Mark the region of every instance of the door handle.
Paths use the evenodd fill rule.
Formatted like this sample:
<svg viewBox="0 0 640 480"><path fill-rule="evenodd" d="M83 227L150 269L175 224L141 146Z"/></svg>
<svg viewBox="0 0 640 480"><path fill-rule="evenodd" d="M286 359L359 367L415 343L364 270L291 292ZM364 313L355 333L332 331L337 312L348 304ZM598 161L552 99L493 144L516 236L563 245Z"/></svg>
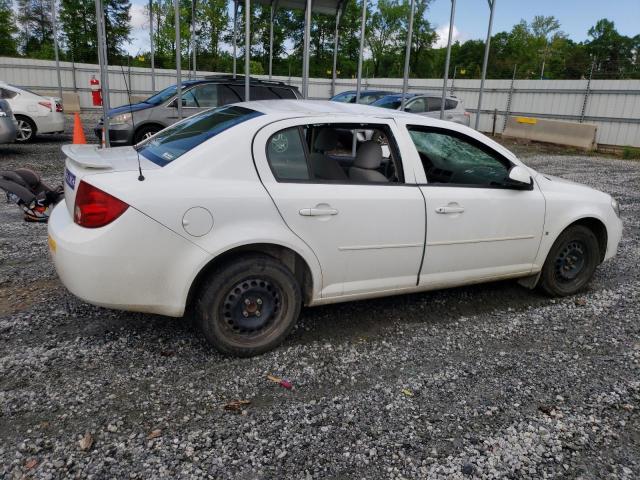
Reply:
<svg viewBox="0 0 640 480"><path fill-rule="evenodd" d="M436 209L436 213L441 214L451 214L462 213L464 212L464 208L459 206L442 206L437 208Z"/></svg>
<svg viewBox="0 0 640 480"><path fill-rule="evenodd" d="M339 210L331 208L304 208L299 210L299 214L303 216L316 216L337 215Z"/></svg>

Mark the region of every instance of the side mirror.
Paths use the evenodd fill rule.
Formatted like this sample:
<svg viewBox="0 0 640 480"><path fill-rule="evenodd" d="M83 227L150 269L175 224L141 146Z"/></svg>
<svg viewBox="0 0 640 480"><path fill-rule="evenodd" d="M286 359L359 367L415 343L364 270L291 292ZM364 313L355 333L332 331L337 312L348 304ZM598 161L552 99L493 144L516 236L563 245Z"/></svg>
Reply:
<svg viewBox="0 0 640 480"><path fill-rule="evenodd" d="M508 178L510 183L514 186L525 188L528 188L532 186L532 181L531 177L525 168L516 165L512 167L509 171Z"/></svg>
<svg viewBox="0 0 640 480"><path fill-rule="evenodd" d="M173 108L177 108L178 104L177 102L177 98L169 105ZM184 98L182 98L181 101L183 107L187 106L186 105L186 99Z"/></svg>

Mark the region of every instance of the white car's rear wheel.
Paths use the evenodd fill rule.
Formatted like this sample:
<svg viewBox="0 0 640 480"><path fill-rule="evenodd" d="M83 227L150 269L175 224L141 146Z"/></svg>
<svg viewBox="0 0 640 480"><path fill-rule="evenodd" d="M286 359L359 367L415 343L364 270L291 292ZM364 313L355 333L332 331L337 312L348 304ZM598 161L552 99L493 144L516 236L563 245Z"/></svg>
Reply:
<svg viewBox="0 0 640 480"><path fill-rule="evenodd" d="M282 264L274 258L264 255L248 255L225 265L214 274L200 291L196 302L195 311L196 319L208 342L222 353L245 357L261 354L278 346L286 337L294 326L301 308L301 294L299 285L292 273Z"/></svg>
<svg viewBox="0 0 640 480"><path fill-rule="evenodd" d="M37 128L34 122L30 118L20 115L15 115L18 125L18 129L16 138L16 142L23 143L29 142L33 140L36 134Z"/></svg>
<svg viewBox="0 0 640 480"><path fill-rule="evenodd" d="M569 227L561 234L553 245L544 264L540 280L540 286L547 293L554 296L564 296L576 293L586 286L591 279L600 260L600 252L597 238L591 230L581 225L574 225Z"/></svg>

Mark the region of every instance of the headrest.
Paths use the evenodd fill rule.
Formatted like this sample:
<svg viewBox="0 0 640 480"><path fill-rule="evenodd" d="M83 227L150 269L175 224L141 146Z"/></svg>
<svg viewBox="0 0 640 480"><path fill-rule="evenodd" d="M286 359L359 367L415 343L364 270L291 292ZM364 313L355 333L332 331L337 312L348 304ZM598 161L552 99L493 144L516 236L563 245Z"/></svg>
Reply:
<svg viewBox="0 0 640 480"><path fill-rule="evenodd" d="M380 165L383 158L380 144L372 140L370 140L363 143L362 144L357 151L355 160L353 166L358 168L369 169L377 169Z"/></svg>
<svg viewBox="0 0 640 480"><path fill-rule="evenodd" d="M338 136L333 128L322 128L318 133L314 143L315 150L324 151L322 152L334 150L337 146L338 142Z"/></svg>

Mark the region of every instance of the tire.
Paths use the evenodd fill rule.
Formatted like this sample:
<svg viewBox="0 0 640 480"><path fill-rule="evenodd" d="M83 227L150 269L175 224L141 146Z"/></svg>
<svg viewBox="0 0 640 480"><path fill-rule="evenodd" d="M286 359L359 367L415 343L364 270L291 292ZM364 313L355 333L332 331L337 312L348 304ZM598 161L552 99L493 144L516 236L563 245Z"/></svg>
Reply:
<svg viewBox="0 0 640 480"><path fill-rule="evenodd" d="M575 294L587 285L592 278L596 268L600 261L600 251L597 239L593 232L585 226L579 225L573 225L563 231L553 245L545 261L541 274L539 286L548 294L552 296L565 296Z"/></svg>
<svg viewBox="0 0 640 480"><path fill-rule="evenodd" d="M209 343L223 354L244 357L259 355L276 347L284 340L294 327L300 312L302 301L300 286L291 272L280 262L269 256L256 254L244 256L224 265L213 274L200 290L195 300L194 311L195 321Z"/></svg>
<svg viewBox="0 0 640 480"><path fill-rule="evenodd" d="M18 131L15 142L20 143L28 143L33 141L36 135L37 131L37 127L35 123L28 117L21 115L14 115L18 123Z"/></svg>
<svg viewBox="0 0 640 480"><path fill-rule="evenodd" d="M155 134L164 128L157 125L146 125L148 126L143 126L138 129L135 133L134 138L134 144L137 144Z"/></svg>

